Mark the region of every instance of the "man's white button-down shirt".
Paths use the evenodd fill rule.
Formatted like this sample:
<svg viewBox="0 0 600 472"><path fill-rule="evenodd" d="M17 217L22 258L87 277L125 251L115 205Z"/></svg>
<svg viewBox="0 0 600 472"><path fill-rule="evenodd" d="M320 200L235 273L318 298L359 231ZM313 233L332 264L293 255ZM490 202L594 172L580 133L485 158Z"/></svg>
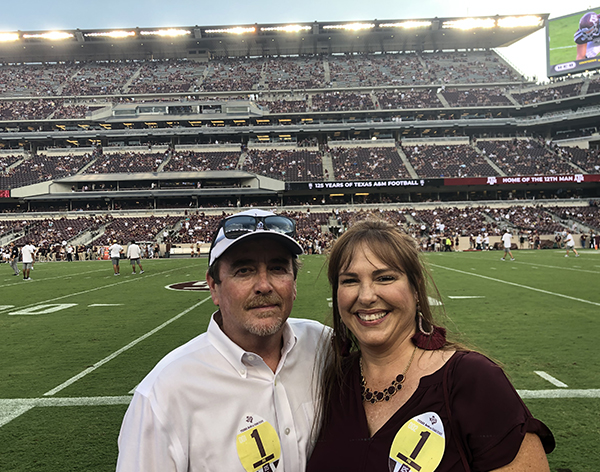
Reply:
<svg viewBox="0 0 600 472"><path fill-rule="evenodd" d="M284 327L282 355L275 374L257 354L244 351L224 334L214 319L214 314L207 331L172 352L162 359L137 388L122 425L119 440L118 472L218 471L233 472L258 469L265 463L272 471L303 472L311 446L311 435L315 409L315 364L324 331L323 325L312 320L289 319Z"/></svg>

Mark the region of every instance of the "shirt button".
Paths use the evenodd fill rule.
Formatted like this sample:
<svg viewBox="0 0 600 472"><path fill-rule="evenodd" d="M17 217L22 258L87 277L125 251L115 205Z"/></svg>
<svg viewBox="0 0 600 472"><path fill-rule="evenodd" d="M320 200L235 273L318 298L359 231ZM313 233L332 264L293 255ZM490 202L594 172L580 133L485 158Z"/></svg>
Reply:
<svg viewBox="0 0 600 472"><path fill-rule="evenodd" d="M287 436L288 435L290 434L290 429L288 428L286 428L284 432Z"/></svg>
<svg viewBox="0 0 600 472"><path fill-rule="evenodd" d="M242 369L239 371L241 375L245 375L246 371L245 369Z"/></svg>
<svg viewBox="0 0 600 472"><path fill-rule="evenodd" d="M248 358L249 361L254 361L255 359L256 358L252 355L249 355Z"/></svg>

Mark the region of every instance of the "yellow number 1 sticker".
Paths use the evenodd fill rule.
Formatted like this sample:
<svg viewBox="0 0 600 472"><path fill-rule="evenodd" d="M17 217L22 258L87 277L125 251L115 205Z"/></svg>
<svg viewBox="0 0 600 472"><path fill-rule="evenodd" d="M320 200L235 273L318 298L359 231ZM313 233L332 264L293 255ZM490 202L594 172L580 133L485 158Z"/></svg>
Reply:
<svg viewBox="0 0 600 472"><path fill-rule="evenodd" d="M247 472L275 472L280 459L281 449L279 438L275 430L272 425L256 415L248 414L242 420L238 434L236 437L236 445L239 458L242 465Z"/></svg>
<svg viewBox="0 0 600 472"><path fill-rule="evenodd" d="M390 472L434 472L443 457L445 449L445 436L443 424L440 417L434 412L428 412L417 416L411 419L400 428L395 437L390 450Z"/></svg>

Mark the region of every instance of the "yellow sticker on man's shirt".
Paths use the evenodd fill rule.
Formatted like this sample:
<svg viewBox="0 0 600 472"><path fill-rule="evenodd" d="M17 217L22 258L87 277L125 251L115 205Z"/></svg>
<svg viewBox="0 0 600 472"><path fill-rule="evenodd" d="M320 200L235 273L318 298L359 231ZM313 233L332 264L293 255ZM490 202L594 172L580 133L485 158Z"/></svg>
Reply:
<svg viewBox="0 0 600 472"><path fill-rule="evenodd" d="M396 434L391 447L389 466L390 472L434 472L441 461L445 450L445 438L444 427L440 417L434 412L427 412L413 418L403 425Z"/></svg>
<svg viewBox="0 0 600 472"><path fill-rule="evenodd" d="M242 419L238 435L236 437L236 446L239 458L242 465L247 472L275 472L279 463L281 452L281 447L278 435L273 426L257 415L248 414Z"/></svg>

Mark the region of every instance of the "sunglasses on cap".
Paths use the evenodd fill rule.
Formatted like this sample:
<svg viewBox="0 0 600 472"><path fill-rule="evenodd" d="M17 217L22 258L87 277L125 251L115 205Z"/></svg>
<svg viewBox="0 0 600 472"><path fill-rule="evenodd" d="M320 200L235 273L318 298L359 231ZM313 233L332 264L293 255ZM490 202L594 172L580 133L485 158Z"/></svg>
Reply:
<svg viewBox="0 0 600 472"><path fill-rule="evenodd" d="M296 225L294 220L284 216L272 215L266 216L236 215L220 221L219 228L223 230L224 237L228 239L236 239L246 234L258 231L271 231L283 234L294 239L296 232ZM217 241L217 237L213 240L212 247Z"/></svg>

